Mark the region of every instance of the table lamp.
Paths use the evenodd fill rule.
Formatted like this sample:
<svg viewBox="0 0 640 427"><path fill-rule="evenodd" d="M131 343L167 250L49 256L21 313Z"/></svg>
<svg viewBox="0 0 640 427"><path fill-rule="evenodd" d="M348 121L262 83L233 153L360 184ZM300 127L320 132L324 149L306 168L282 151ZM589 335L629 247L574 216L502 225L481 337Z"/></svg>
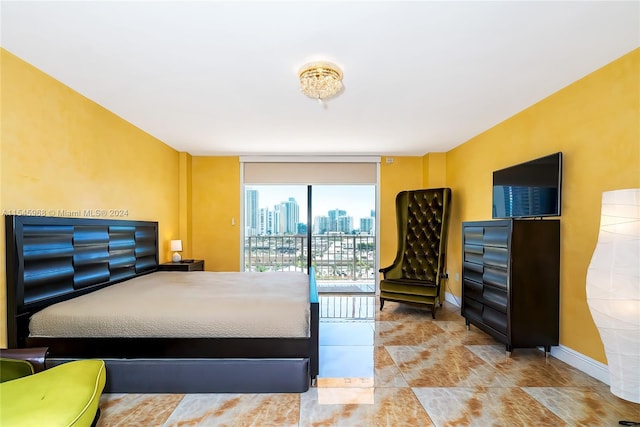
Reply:
<svg viewBox="0 0 640 427"><path fill-rule="evenodd" d="M174 262L180 262L181 260L181 255L178 253L182 251L182 244L181 240L171 240L170 243L170 248L173 253L172 260Z"/></svg>

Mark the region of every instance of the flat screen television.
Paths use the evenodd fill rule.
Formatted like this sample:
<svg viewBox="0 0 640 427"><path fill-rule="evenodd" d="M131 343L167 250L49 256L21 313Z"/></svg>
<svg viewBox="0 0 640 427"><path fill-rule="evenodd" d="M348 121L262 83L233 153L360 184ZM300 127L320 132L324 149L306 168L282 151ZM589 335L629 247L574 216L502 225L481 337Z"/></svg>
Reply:
<svg viewBox="0 0 640 427"><path fill-rule="evenodd" d="M562 152L553 154L499 170L493 171L493 189L492 193L493 199L492 215L493 219L516 218L530 218L552 216L560 216L561 212Z"/></svg>

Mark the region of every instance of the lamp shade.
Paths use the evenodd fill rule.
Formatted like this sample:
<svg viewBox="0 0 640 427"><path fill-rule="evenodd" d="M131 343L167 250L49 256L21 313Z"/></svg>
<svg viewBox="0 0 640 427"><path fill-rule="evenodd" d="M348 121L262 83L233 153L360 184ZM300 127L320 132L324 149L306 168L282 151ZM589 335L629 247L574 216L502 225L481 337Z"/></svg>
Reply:
<svg viewBox="0 0 640 427"><path fill-rule="evenodd" d="M170 243L170 250L174 252L178 252L183 250L182 247L182 241L180 240L171 240Z"/></svg>
<svg viewBox="0 0 640 427"><path fill-rule="evenodd" d="M601 220L597 244L587 272L586 289L588 305L604 346L609 372L611 393L628 401L640 403L640 231L640 189L626 189L604 192L602 196Z"/></svg>

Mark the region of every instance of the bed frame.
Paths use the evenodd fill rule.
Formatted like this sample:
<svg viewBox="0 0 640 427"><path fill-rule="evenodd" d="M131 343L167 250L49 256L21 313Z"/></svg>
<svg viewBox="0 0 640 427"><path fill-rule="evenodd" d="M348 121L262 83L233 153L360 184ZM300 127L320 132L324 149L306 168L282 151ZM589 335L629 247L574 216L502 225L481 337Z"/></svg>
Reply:
<svg viewBox="0 0 640 427"><path fill-rule="evenodd" d="M107 367L106 392L165 393L232 392L240 393L271 392L305 392L318 374L318 342L319 308L316 283L312 268L309 279L311 326L309 338L29 338L28 319L36 312L52 304L79 296L142 275L158 271L158 222L79 218L16 216L6 216L7 331L9 348L48 347L47 367L82 358L99 358L105 360Z"/></svg>

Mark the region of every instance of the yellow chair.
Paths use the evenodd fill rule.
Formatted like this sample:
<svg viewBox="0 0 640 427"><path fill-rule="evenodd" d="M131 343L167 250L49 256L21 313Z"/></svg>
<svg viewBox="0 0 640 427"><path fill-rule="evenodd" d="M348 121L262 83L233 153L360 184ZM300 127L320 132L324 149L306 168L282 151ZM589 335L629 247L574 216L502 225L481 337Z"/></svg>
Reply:
<svg viewBox="0 0 640 427"><path fill-rule="evenodd" d="M3 381L0 385L0 425L4 427L15 426L33 427L58 426L88 427L94 425L99 415L99 401L106 382L106 372L104 360L82 360L69 362L38 372L38 363L33 364L30 362L14 358L14 353L9 358L4 350L0 355L0 376Z"/></svg>
<svg viewBox="0 0 640 427"><path fill-rule="evenodd" d="M442 306L444 290L446 244L449 225L451 198L451 188L438 188L436 189L425 189L400 192L396 198L396 215L398 231L398 244L396 257L392 265L379 270L383 275L380 285L380 309L382 310L385 300L430 306L434 320L437 305Z"/></svg>

